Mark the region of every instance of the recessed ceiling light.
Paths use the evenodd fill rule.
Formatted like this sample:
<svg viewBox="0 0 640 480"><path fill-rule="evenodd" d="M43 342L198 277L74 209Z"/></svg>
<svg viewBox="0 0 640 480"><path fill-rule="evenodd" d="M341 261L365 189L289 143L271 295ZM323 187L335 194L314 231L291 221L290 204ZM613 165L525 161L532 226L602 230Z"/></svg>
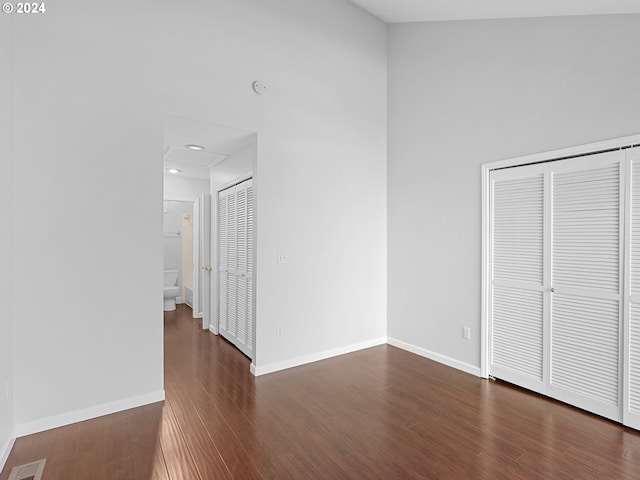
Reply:
<svg viewBox="0 0 640 480"><path fill-rule="evenodd" d="M185 148L195 151L200 151L205 150L205 147L201 145L195 144L188 144L184 146L187 147Z"/></svg>
<svg viewBox="0 0 640 480"><path fill-rule="evenodd" d="M176 174L181 173L182 170L174 168L173 168L166 169L167 172L172 174Z"/></svg>

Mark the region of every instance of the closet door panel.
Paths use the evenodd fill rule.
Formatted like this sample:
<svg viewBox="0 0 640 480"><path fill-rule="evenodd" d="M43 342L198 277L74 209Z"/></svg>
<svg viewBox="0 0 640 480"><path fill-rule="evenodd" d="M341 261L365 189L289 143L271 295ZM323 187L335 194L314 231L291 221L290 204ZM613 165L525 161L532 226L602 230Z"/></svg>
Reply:
<svg viewBox="0 0 640 480"><path fill-rule="evenodd" d="M254 240L255 236L254 231L254 193L253 180L247 181L247 323L246 354L253 359L255 322L254 313L254 283L253 279L254 271Z"/></svg>
<svg viewBox="0 0 640 480"><path fill-rule="evenodd" d="M236 333L237 346L242 347L246 344L247 314L246 302L247 300L247 286L246 282L247 262L247 204L246 185L242 183L236 187L236 254L237 258L236 271L237 292Z"/></svg>
<svg viewBox="0 0 640 480"><path fill-rule="evenodd" d="M632 417L629 422L625 421L625 424L629 424L635 428L640 428L640 303L632 303L630 307L629 338L629 351L628 360L629 364L628 383L628 402L627 411Z"/></svg>
<svg viewBox="0 0 640 480"><path fill-rule="evenodd" d="M253 359L253 331L254 327L253 310L253 242L254 236L253 227L253 192L252 179L243 182L236 187L237 207L237 287L237 323L236 346L246 355Z"/></svg>
<svg viewBox="0 0 640 480"><path fill-rule="evenodd" d="M492 356L494 377L497 370L511 371L540 383L543 379L543 293L513 288L495 286L493 292L493 347Z"/></svg>
<svg viewBox="0 0 640 480"><path fill-rule="evenodd" d="M237 332L237 236L237 206L236 187L232 187L228 195L228 211L227 234L228 281L227 283L228 313L228 321L227 338L235 344Z"/></svg>
<svg viewBox="0 0 640 480"><path fill-rule="evenodd" d="M603 299L560 293L553 293L551 385L576 394L584 398L573 398L573 404L592 410L599 402L617 410L619 394L619 370L620 362L619 349L620 341L619 332L620 316L618 300ZM565 395L565 401L574 396Z"/></svg>
<svg viewBox="0 0 640 480"><path fill-rule="evenodd" d="M491 176L492 191L491 204L491 235L492 243L490 327L490 375L544 393L544 316L545 212L545 166L532 166L493 172Z"/></svg>
<svg viewBox="0 0 640 480"><path fill-rule="evenodd" d="M219 331L224 335L228 329L228 312L227 308L228 304L227 299L228 277L227 236L228 211L227 204L227 192L219 192L218 199L217 222L217 244L218 280L218 311Z"/></svg>
<svg viewBox="0 0 640 480"><path fill-rule="evenodd" d="M624 392L624 424L640 430L640 148L633 148L626 152L628 183L628 197L626 205L629 210L627 216L627 255L629 259L626 271L627 277L627 295L625 361L624 378L626 382Z"/></svg>
<svg viewBox="0 0 640 480"><path fill-rule="evenodd" d="M551 262L551 276L550 369L549 395L615 420L620 420L621 325L622 233L622 185L620 153L612 152L550 164L552 209Z"/></svg>

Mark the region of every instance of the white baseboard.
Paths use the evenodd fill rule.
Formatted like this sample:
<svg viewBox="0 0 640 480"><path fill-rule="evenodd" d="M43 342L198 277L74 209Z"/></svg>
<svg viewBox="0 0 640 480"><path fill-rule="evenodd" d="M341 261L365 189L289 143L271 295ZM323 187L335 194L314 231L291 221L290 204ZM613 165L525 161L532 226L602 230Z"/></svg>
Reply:
<svg viewBox="0 0 640 480"><path fill-rule="evenodd" d="M215 335L218 335L218 333L215 328L213 324L212 326L210 323L209 327L209 331Z"/></svg>
<svg viewBox="0 0 640 480"><path fill-rule="evenodd" d="M252 362L251 367L251 372L254 376L258 376L318 361L371 347L385 344L387 341L386 336L381 338L373 339L337 348L295 358L288 360L273 363L261 366L255 366Z"/></svg>
<svg viewBox="0 0 640 480"><path fill-rule="evenodd" d="M452 358L399 340L392 338L388 338L387 341L388 344L410 352L451 367L479 377L481 376L481 368Z"/></svg>
<svg viewBox="0 0 640 480"><path fill-rule="evenodd" d="M15 431L13 431L10 436L7 440L0 448L0 473L4 467L12 449L16 439Z"/></svg>
<svg viewBox="0 0 640 480"><path fill-rule="evenodd" d="M137 407L165 400L165 391L160 391L128 398L91 407L20 424L15 427L16 438L63 426Z"/></svg>

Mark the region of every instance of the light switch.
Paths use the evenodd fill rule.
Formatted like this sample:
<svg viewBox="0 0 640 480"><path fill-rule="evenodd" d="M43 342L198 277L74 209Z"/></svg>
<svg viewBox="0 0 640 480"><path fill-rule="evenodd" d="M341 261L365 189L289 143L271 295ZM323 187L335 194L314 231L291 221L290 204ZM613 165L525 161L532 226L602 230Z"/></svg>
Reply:
<svg viewBox="0 0 640 480"><path fill-rule="evenodd" d="M469 340L471 336L470 329L470 327L463 327L463 338Z"/></svg>
<svg viewBox="0 0 640 480"><path fill-rule="evenodd" d="M288 262L288 254L284 253L278 253L277 256L277 263L280 264L287 264Z"/></svg>

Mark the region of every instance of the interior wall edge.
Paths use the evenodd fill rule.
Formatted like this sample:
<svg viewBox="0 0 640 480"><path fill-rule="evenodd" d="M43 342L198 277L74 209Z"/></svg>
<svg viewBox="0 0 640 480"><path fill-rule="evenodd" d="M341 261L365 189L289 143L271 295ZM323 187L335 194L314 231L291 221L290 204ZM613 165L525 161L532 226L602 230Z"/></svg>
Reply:
<svg viewBox="0 0 640 480"><path fill-rule="evenodd" d="M5 442L0 449L0 472L2 471L11 452L16 439L15 431L10 434L10 436Z"/></svg>

